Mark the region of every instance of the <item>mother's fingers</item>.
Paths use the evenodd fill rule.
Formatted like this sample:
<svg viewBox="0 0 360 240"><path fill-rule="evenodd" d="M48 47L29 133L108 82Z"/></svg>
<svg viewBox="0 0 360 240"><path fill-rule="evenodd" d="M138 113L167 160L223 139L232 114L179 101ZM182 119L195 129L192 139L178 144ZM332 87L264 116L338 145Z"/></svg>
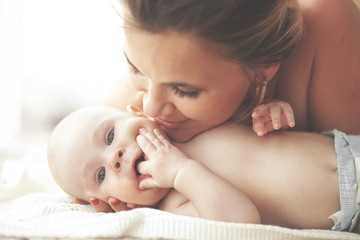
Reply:
<svg viewBox="0 0 360 240"><path fill-rule="evenodd" d="M73 199L71 203L76 204L78 204L85 205L90 203L88 202L78 198L74 198L76 199Z"/></svg>
<svg viewBox="0 0 360 240"><path fill-rule="evenodd" d="M116 212L127 210L130 209L128 208L126 203L119 200L113 197L109 197L108 202L112 209Z"/></svg>
<svg viewBox="0 0 360 240"><path fill-rule="evenodd" d="M90 198L90 202L91 204L97 212L113 212L115 211L111 208L109 204L97 198L91 197Z"/></svg>
<svg viewBox="0 0 360 240"><path fill-rule="evenodd" d="M90 202L91 204L97 212L117 212L127 210L129 210L126 203L119 200L113 197L109 197L108 202L108 203L99 199L94 197L90 197Z"/></svg>

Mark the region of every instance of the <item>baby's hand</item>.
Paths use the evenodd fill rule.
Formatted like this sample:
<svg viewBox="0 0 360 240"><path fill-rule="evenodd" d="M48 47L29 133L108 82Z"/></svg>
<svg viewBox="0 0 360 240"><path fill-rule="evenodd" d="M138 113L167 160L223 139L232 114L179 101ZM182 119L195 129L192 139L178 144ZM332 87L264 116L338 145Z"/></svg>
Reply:
<svg viewBox="0 0 360 240"><path fill-rule="evenodd" d="M138 170L141 174L150 176L141 180L138 187L142 190L143 189L155 187L162 188L170 188L174 187L174 182L177 175L183 165L189 158L176 147L169 142L160 132L158 129L154 129L153 133L149 132L145 129L140 129L140 135L137 136L137 141L140 147L148 158L149 159L138 164Z"/></svg>
<svg viewBox="0 0 360 240"><path fill-rule="evenodd" d="M268 103L259 105L254 109L252 116L253 130L258 136L262 136L269 132L274 130L285 129L288 127L294 127L295 123L293 111L289 103L282 101L274 100Z"/></svg>

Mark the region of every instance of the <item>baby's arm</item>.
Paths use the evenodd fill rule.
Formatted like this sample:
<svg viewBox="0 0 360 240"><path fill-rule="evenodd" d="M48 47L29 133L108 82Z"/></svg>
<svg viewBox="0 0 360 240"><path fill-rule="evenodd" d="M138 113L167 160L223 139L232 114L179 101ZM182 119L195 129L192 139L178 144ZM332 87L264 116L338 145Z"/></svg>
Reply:
<svg viewBox="0 0 360 240"><path fill-rule="evenodd" d="M258 105L253 111L252 116L253 130L258 136L262 136L269 132L274 130L278 130L281 128L294 127L295 125L294 114L292 108L289 103L283 101L277 100L273 100L265 104Z"/></svg>
<svg viewBox="0 0 360 240"><path fill-rule="evenodd" d="M191 216L198 216L202 218L224 221L250 223L260 223L260 218L259 213L252 201L239 190L222 178L218 176L200 163L189 158L155 129L154 134L143 129L137 139L139 145L147 156L148 160L140 163L138 167L139 172L150 175L150 177L143 179L140 183L140 189L144 189L153 187L168 188L174 188L188 199L188 204L192 204L194 208L189 208L187 204L182 204L173 212L187 214L189 209L197 209ZM182 212L180 207L185 207Z"/></svg>

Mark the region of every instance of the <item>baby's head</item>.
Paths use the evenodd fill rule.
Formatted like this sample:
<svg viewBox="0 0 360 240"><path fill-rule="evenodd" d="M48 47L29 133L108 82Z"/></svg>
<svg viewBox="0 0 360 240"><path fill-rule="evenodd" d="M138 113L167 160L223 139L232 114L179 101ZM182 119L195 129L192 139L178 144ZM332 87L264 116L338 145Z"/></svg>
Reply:
<svg viewBox="0 0 360 240"><path fill-rule="evenodd" d="M97 198L107 202L110 196L127 203L149 206L155 204L163 198L169 190L157 188L143 190L139 190L139 181L145 177L136 170L137 163L144 160L145 157L143 152L137 144L136 139L140 128L144 128L150 131L158 127L154 122L147 118L138 116L119 109L108 107L97 106L93 107L88 107L75 111L63 119L55 128L50 138L48 149L48 161L50 170L59 186L67 193L72 196L89 202L90 197Z"/></svg>

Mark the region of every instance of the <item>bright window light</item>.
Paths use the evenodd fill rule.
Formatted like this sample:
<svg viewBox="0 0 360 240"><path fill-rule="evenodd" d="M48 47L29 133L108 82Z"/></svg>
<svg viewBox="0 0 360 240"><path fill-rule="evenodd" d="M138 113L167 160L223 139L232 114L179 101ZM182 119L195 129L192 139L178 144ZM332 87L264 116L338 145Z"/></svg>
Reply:
<svg viewBox="0 0 360 240"><path fill-rule="evenodd" d="M1 133L0 144L5 141L25 131L37 132L50 129L59 118L76 108L86 105L99 103L108 89L119 77L126 67L122 52L122 37L121 20L108 0L0 0L0 129Z"/></svg>

